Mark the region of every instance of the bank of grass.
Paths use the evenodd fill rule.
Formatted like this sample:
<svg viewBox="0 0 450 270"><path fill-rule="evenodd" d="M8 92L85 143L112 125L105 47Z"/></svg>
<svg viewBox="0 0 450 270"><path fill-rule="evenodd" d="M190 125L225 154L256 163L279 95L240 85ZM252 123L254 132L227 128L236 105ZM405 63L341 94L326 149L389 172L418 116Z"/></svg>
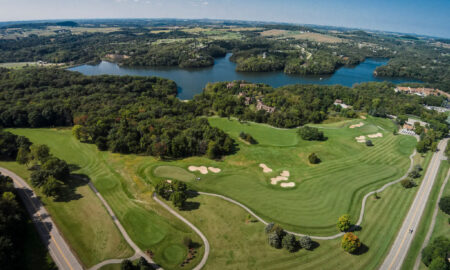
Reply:
<svg viewBox="0 0 450 270"><path fill-rule="evenodd" d="M408 252L407 256L404 261L402 267L403 270L413 269L416 259L419 255L421 251L421 247L425 239L427 233L431 224L432 218L439 192L444 181L450 168L449 163L444 161L440 165L438 174L432 190L424 212L421 219L420 223L416 231L415 237L412 243ZM439 211L436 221L435 227L438 231L437 235L446 235L440 233L442 228L441 225L449 227L448 225L448 221L445 220L447 223L443 222L438 218L446 215L441 211ZM448 229L446 233L450 233ZM421 265L425 266L421 262Z"/></svg>
<svg viewBox="0 0 450 270"><path fill-rule="evenodd" d="M34 189L47 209L60 230L84 266L89 267L107 259L128 257L133 255L133 251L124 240L100 201L85 183L82 184L74 180L72 181L75 195L73 199L64 201L55 201L42 195L39 189ZM26 167L15 162L0 162L0 166L8 169L14 172L23 178L29 181L30 172Z"/></svg>
<svg viewBox="0 0 450 270"><path fill-rule="evenodd" d="M133 155L121 155L108 152L99 152L95 145L80 143L71 135L70 129L12 129L11 132L28 137L33 143L44 144L48 145L54 155L65 160L71 164L77 165L80 169L74 172L88 176L102 195L107 201L133 241L143 250L151 250L154 254L154 260L166 269L179 269L181 263L187 255L187 249L182 246L182 241L185 236L190 237L196 242L200 244L199 255L184 269L188 269L199 262L204 250L201 240L189 227L174 217L150 198L154 189L135 174L137 164L141 163L143 159L153 163L153 158ZM98 205L96 197L89 200L85 199L95 195L91 192L88 185L78 187L77 192L83 195L82 199L68 202L55 203L43 198L51 213L64 228L63 234L68 237L71 244L78 253L86 253L85 256L91 258L87 265L91 265L95 257L96 263L102 260L97 252L105 252L104 248L96 248L98 238L104 235L105 239L99 239L102 244L120 252L121 248L120 243L111 243L104 222L113 224L109 216L101 218L93 214L91 207ZM71 224L65 224L67 220L89 230L86 235L79 235L81 230ZM92 247L77 248L84 242L88 243ZM121 253L107 258L119 258L126 257ZM83 202L88 203L90 200L92 205L83 205L77 204ZM12 171L20 171L15 164ZM127 256L132 255L127 246ZM23 170L22 174L30 172ZM83 256L83 262L88 260Z"/></svg>
<svg viewBox="0 0 450 270"><path fill-rule="evenodd" d="M158 168L170 166L179 173L180 167L188 173L187 168L191 165L202 165L220 168L221 172L217 174L211 173L204 175L194 171L194 174L202 180L189 182L192 188L202 191L217 193L230 197L246 205L266 220L281 223L286 229L316 235L331 235L336 233L335 222L340 215L347 213L355 217L359 216L363 195L404 175L410 163L409 156L413 151L416 141L414 137L401 135L395 136L391 133L395 126L390 120L368 117L368 120L359 119L323 125L313 125L321 128L329 140L321 142L301 140L296 133L296 129L277 129L267 125L252 123L240 123L235 119L209 118L210 124L224 130L236 140L238 150L236 154L228 156L219 162L200 157L195 157L173 161L143 162L139 168L139 175L154 183L167 179L184 180L175 175L160 174ZM286 189L270 184L270 179L284 170L290 171L289 181L296 183L295 188ZM384 137L372 139L375 146L369 147L354 140L357 136L371 134L381 132ZM237 139L241 131L248 133L259 142L255 145L248 145ZM319 165L311 165L308 160L308 155L314 151L322 161ZM259 166L261 162L274 170L266 175ZM347 126L363 121L363 127L351 129Z"/></svg>

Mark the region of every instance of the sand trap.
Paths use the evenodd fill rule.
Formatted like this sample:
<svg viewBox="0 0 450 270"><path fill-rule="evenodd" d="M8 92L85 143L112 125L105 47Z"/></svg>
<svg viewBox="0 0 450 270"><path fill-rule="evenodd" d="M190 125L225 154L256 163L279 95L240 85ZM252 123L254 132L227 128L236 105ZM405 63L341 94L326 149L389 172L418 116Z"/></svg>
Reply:
<svg viewBox="0 0 450 270"><path fill-rule="evenodd" d="M295 183L293 182L289 182L287 183L281 183L280 186L284 188L289 187L294 187L295 185Z"/></svg>
<svg viewBox="0 0 450 270"><path fill-rule="evenodd" d="M222 171L221 170L220 168L208 167L208 170L214 173L218 173Z"/></svg>
<svg viewBox="0 0 450 270"><path fill-rule="evenodd" d="M166 182L170 184L171 182L172 184L172 180L166 180Z"/></svg>
<svg viewBox="0 0 450 270"><path fill-rule="evenodd" d="M289 177L290 176L290 172L288 171L283 171L280 175L284 177Z"/></svg>
<svg viewBox="0 0 450 270"><path fill-rule="evenodd" d="M360 137L355 137L356 141L360 143L365 143L365 136L358 136Z"/></svg>
<svg viewBox="0 0 450 270"><path fill-rule="evenodd" d="M258 165L263 169L264 174L265 173L269 173L273 171L273 170L266 165L262 163Z"/></svg>
<svg viewBox="0 0 450 270"><path fill-rule="evenodd" d="M276 176L278 177L271 178L271 183L272 185L276 185L279 181L287 181L288 179L288 177L282 176Z"/></svg>
<svg viewBox="0 0 450 270"><path fill-rule="evenodd" d="M190 166L189 165L188 170L194 172L194 171L198 171L202 174L207 174L208 172L208 170L206 166Z"/></svg>
<svg viewBox="0 0 450 270"><path fill-rule="evenodd" d="M354 128L363 126L365 124L362 122L358 123L360 124L355 124L350 126L349 128L353 129Z"/></svg>
<svg viewBox="0 0 450 270"><path fill-rule="evenodd" d="M363 115L361 115L360 118L365 120L366 118L367 120L367 117Z"/></svg>
<svg viewBox="0 0 450 270"><path fill-rule="evenodd" d="M383 134L381 133L378 133L374 134L368 135L369 138L374 138L383 137Z"/></svg>

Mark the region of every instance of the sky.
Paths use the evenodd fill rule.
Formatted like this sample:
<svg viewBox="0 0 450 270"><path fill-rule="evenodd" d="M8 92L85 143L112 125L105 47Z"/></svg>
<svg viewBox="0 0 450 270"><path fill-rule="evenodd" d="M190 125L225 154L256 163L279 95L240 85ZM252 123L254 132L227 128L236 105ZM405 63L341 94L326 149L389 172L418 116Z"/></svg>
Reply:
<svg viewBox="0 0 450 270"><path fill-rule="evenodd" d="M255 21L264 21L341 26L368 29L420 34L450 38L450 0L0 0L0 21L51 19L122 18L180 18L191 19L195 18L224 19L233 19Z"/></svg>

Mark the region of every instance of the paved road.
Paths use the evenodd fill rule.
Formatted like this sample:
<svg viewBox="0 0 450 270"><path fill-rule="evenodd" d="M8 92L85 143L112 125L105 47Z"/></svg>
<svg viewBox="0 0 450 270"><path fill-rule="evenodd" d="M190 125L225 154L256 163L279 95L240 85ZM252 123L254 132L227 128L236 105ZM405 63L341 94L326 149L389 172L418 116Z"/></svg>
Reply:
<svg viewBox="0 0 450 270"><path fill-rule="evenodd" d="M365 207L367 199L374 193L379 193L383 191L388 187L397 183L404 179L412 169L413 165L413 158L416 153L416 150L409 156L410 162L410 166L407 172L401 177L395 180L384 185L380 188L376 190L372 191L368 193L363 197L361 210L359 218L355 225L360 226L363 220L365 212ZM253 211L243 204L235 200L222 195L212 193L200 192L197 193L204 195L217 197L230 202L239 206L245 210L250 214L257 219L266 226L269 223L254 213ZM344 232L329 236L315 236L307 235L311 238L317 240L328 240L335 239L344 235ZM291 234L298 236L305 236L305 234L298 233L289 231L285 231Z"/></svg>
<svg viewBox="0 0 450 270"><path fill-rule="evenodd" d="M161 205L172 214L182 221L194 230L201 238L204 243L205 247L205 250L204 255L201 261L193 270L200 270L205 265L209 255L210 251L210 245L205 235L196 227L186 219L170 207L164 202L159 199L154 192L153 197L153 199L158 203Z"/></svg>
<svg viewBox="0 0 450 270"><path fill-rule="evenodd" d="M429 227L429 229L422 245L420 251L422 250L427 246L431 238L432 233L434 229L435 224L437 215L439 210L439 206L438 205L440 200L442 196L446 185L450 176L450 169L447 174L446 178L441 187L438 197L436 201L431 223ZM419 253L416 259L414 267L414 270L418 270L420 266L422 255L421 257L421 252L419 252Z"/></svg>
<svg viewBox="0 0 450 270"><path fill-rule="evenodd" d="M4 168L0 168L0 172L4 175L6 175L12 178L19 195L24 203L42 239L49 250L51 256L59 269L78 270L84 269L81 265L65 240L60 233L52 219L36 195L28 184L21 178L14 173Z"/></svg>
<svg viewBox="0 0 450 270"><path fill-rule="evenodd" d="M422 182L406 217L390 251L380 268L382 270L389 270L400 269L409 249L424 210L437 175L441 160L445 159L444 152L448 139L443 139L438 146L439 151L434 154L431 160Z"/></svg>

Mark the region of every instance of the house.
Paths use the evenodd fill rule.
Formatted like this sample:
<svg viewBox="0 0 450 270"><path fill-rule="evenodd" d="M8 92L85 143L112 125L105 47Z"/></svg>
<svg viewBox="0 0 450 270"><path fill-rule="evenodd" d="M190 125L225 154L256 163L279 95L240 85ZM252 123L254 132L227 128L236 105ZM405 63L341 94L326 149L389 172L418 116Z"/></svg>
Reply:
<svg viewBox="0 0 450 270"><path fill-rule="evenodd" d="M228 83L226 87L228 88L226 89L230 89L234 87L235 85L235 83L233 82L229 82L231 83Z"/></svg>
<svg viewBox="0 0 450 270"><path fill-rule="evenodd" d="M345 109L351 108L351 106L344 103L343 102L342 100L338 99L336 99L334 103L334 105L339 106Z"/></svg>
<svg viewBox="0 0 450 270"><path fill-rule="evenodd" d="M256 109L259 111L259 110L263 110L269 113L271 113L275 112L275 107L271 107L264 104L263 103L259 98L257 101Z"/></svg>
<svg viewBox="0 0 450 270"><path fill-rule="evenodd" d="M449 99L450 98L450 94L440 90L439 89L427 88L421 87L423 88L418 88L406 87L398 86L393 90L396 92L401 92L407 94L414 94L419 96L424 97L431 95L438 96L443 96Z"/></svg>
<svg viewBox="0 0 450 270"><path fill-rule="evenodd" d="M405 123L404 124L402 128L406 130L414 130L414 126L411 124L407 122Z"/></svg>

